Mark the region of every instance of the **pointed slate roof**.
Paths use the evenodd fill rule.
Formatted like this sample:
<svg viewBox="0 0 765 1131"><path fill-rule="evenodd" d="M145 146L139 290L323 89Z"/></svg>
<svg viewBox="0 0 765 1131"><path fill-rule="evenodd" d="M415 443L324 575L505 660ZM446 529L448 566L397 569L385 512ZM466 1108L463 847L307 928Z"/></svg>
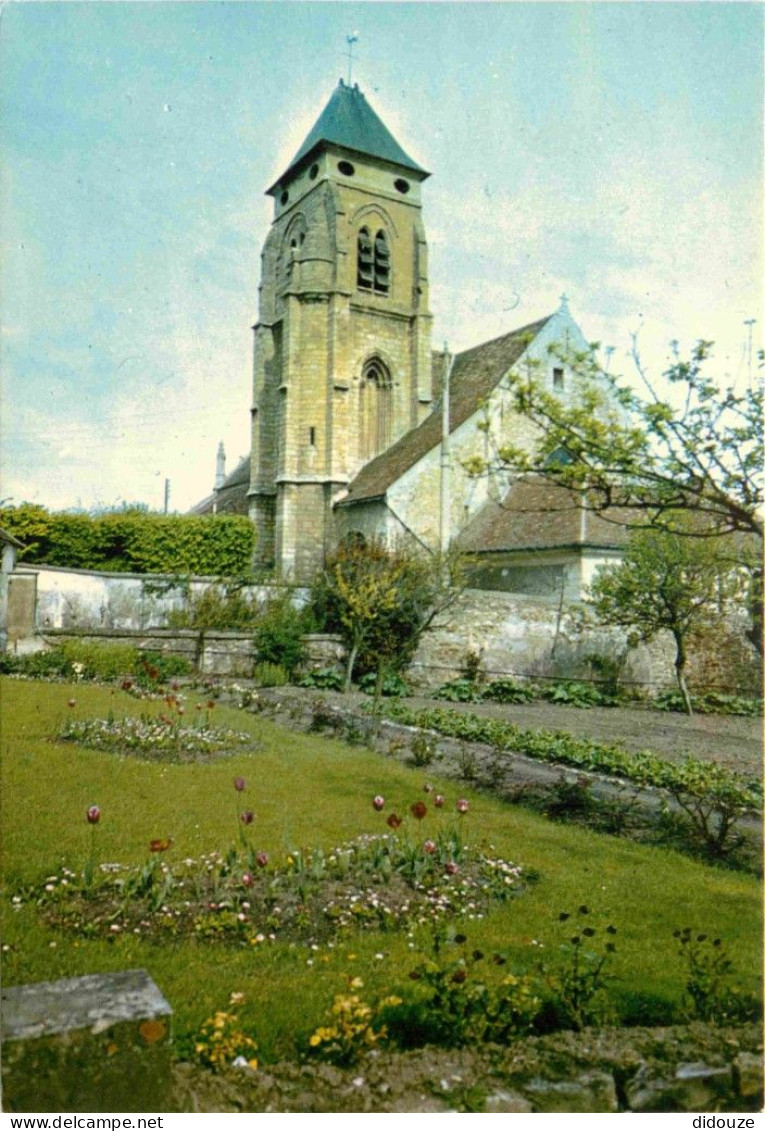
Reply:
<svg viewBox="0 0 765 1131"><path fill-rule="evenodd" d="M248 495L250 480L250 456L242 459L234 470L228 475L223 484L216 493L207 497L193 507L188 513L195 515L205 515L212 514L214 509L219 514L248 514Z"/></svg>
<svg viewBox="0 0 765 1131"><path fill-rule="evenodd" d="M475 412L550 319L551 315L538 321L456 355L450 383L449 426L450 435ZM363 467L349 485L347 494L338 505L347 505L383 496L391 485L440 442L442 433L441 402L439 397L428 416L414 429L406 433L395 443ZM442 355L436 355L435 364L442 363Z"/></svg>
<svg viewBox="0 0 765 1131"><path fill-rule="evenodd" d="M304 164L321 145L331 144L398 165L420 175L422 179L430 175L407 155L369 104L356 83L353 87L346 85L341 78L329 101L299 150L278 182L267 191L272 192L299 165Z"/></svg>

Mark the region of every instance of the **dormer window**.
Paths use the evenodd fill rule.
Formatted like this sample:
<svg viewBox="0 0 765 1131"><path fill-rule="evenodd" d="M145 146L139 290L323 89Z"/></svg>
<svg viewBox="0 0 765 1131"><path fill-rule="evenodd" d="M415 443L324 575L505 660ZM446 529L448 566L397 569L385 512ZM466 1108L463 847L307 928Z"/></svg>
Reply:
<svg viewBox="0 0 765 1131"><path fill-rule="evenodd" d="M558 392L563 392L565 383L564 378L564 369L556 366L553 370L553 389Z"/></svg>
<svg viewBox="0 0 765 1131"><path fill-rule="evenodd" d="M390 287L390 250L385 232L381 229L373 236L369 228L363 226L359 232L357 250L357 286L362 290L380 295L388 295Z"/></svg>

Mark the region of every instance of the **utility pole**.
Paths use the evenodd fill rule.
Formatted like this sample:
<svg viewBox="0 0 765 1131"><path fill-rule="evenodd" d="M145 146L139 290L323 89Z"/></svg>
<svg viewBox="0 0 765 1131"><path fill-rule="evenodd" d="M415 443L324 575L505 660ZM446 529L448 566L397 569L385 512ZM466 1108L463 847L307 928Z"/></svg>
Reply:
<svg viewBox="0 0 765 1131"><path fill-rule="evenodd" d="M752 388L752 358L753 336L753 326L758 320L751 318L744 321L744 325L748 327L747 357L748 375L748 386L751 391Z"/></svg>
<svg viewBox="0 0 765 1131"><path fill-rule="evenodd" d="M450 384L454 359L449 353L448 344L444 343L444 378L442 390L442 425L440 475L440 551L443 557L448 550L450 542L451 478L450 439Z"/></svg>
<svg viewBox="0 0 765 1131"><path fill-rule="evenodd" d="M165 477L164 486L164 514L168 514L169 509L170 489L170 479Z"/></svg>

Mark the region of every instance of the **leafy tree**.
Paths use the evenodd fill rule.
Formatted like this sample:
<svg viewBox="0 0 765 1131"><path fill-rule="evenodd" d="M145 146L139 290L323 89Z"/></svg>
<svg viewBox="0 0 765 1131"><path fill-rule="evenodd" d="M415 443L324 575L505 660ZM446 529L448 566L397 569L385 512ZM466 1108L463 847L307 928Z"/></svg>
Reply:
<svg viewBox="0 0 765 1131"><path fill-rule="evenodd" d="M688 536L689 522L675 517L675 530L642 530L633 532L623 560L619 564L601 569L596 575L587 600L602 623L631 629L636 639L649 641L663 630L670 632L675 642L675 671L679 689L688 714L692 714L692 705L685 679L688 639L719 617L721 606L734 594L740 583L725 542L719 539L693 539Z"/></svg>
<svg viewBox="0 0 765 1131"><path fill-rule="evenodd" d="M675 514L680 510L698 512L706 521L684 533L696 537L743 531L763 537L763 389L736 392L706 374L712 342L698 341L688 361L680 357L675 344L672 363L665 372L667 396L655 387L641 361L636 341L633 337L633 357L643 392L628 387L598 366L595 345L588 352L574 353L555 345L550 352L575 371L575 392L564 398L549 390L542 378L540 362L528 361L523 372L510 374L509 383L515 409L538 426L538 440L532 450L497 439L494 460L470 459L465 466L476 475L492 470L538 474L563 487L586 490L588 508L620 523L673 530Z"/></svg>
<svg viewBox="0 0 765 1131"><path fill-rule="evenodd" d="M453 602L460 592L457 563L450 563L448 568L439 559L413 555L401 547L388 549L382 541L353 537L345 540L329 559L314 583L312 597L314 615L327 629L341 634L348 648L345 689L349 691L357 662L368 671L375 670L379 689L385 672L400 671L409 662L423 633L438 615Z"/></svg>

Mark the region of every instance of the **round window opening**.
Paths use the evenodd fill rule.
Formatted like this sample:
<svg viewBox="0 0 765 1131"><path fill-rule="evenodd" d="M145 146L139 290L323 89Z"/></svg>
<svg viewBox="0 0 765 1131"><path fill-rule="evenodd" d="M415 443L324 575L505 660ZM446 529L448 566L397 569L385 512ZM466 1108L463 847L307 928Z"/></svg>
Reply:
<svg viewBox="0 0 765 1131"><path fill-rule="evenodd" d="M319 168L318 164L314 163L310 168L309 173L309 177L311 180L315 180L319 172Z"/></svg>
<svg viewBox="0 0 765 1131"><path fill-rule="evenodd" d="M345 176L353 176L355 173L355 167L349 162L344 160L339 162L338 167L339 172Z"/></svg>
<svg viewBox="0 0 765 1131"><path fill-rule="evenodd" d="M407 194L410 190L410 186L409 182L402 178L399 178L394 181L394 186L399 193L403 194Z"/></svg>
<svg viewBox="0 0 765 1131"><path fill-rule="evenodd" d="M280 197L280 201L283 206L288 202L289 198L289 194L286 190L281 193Z"/></svg>

